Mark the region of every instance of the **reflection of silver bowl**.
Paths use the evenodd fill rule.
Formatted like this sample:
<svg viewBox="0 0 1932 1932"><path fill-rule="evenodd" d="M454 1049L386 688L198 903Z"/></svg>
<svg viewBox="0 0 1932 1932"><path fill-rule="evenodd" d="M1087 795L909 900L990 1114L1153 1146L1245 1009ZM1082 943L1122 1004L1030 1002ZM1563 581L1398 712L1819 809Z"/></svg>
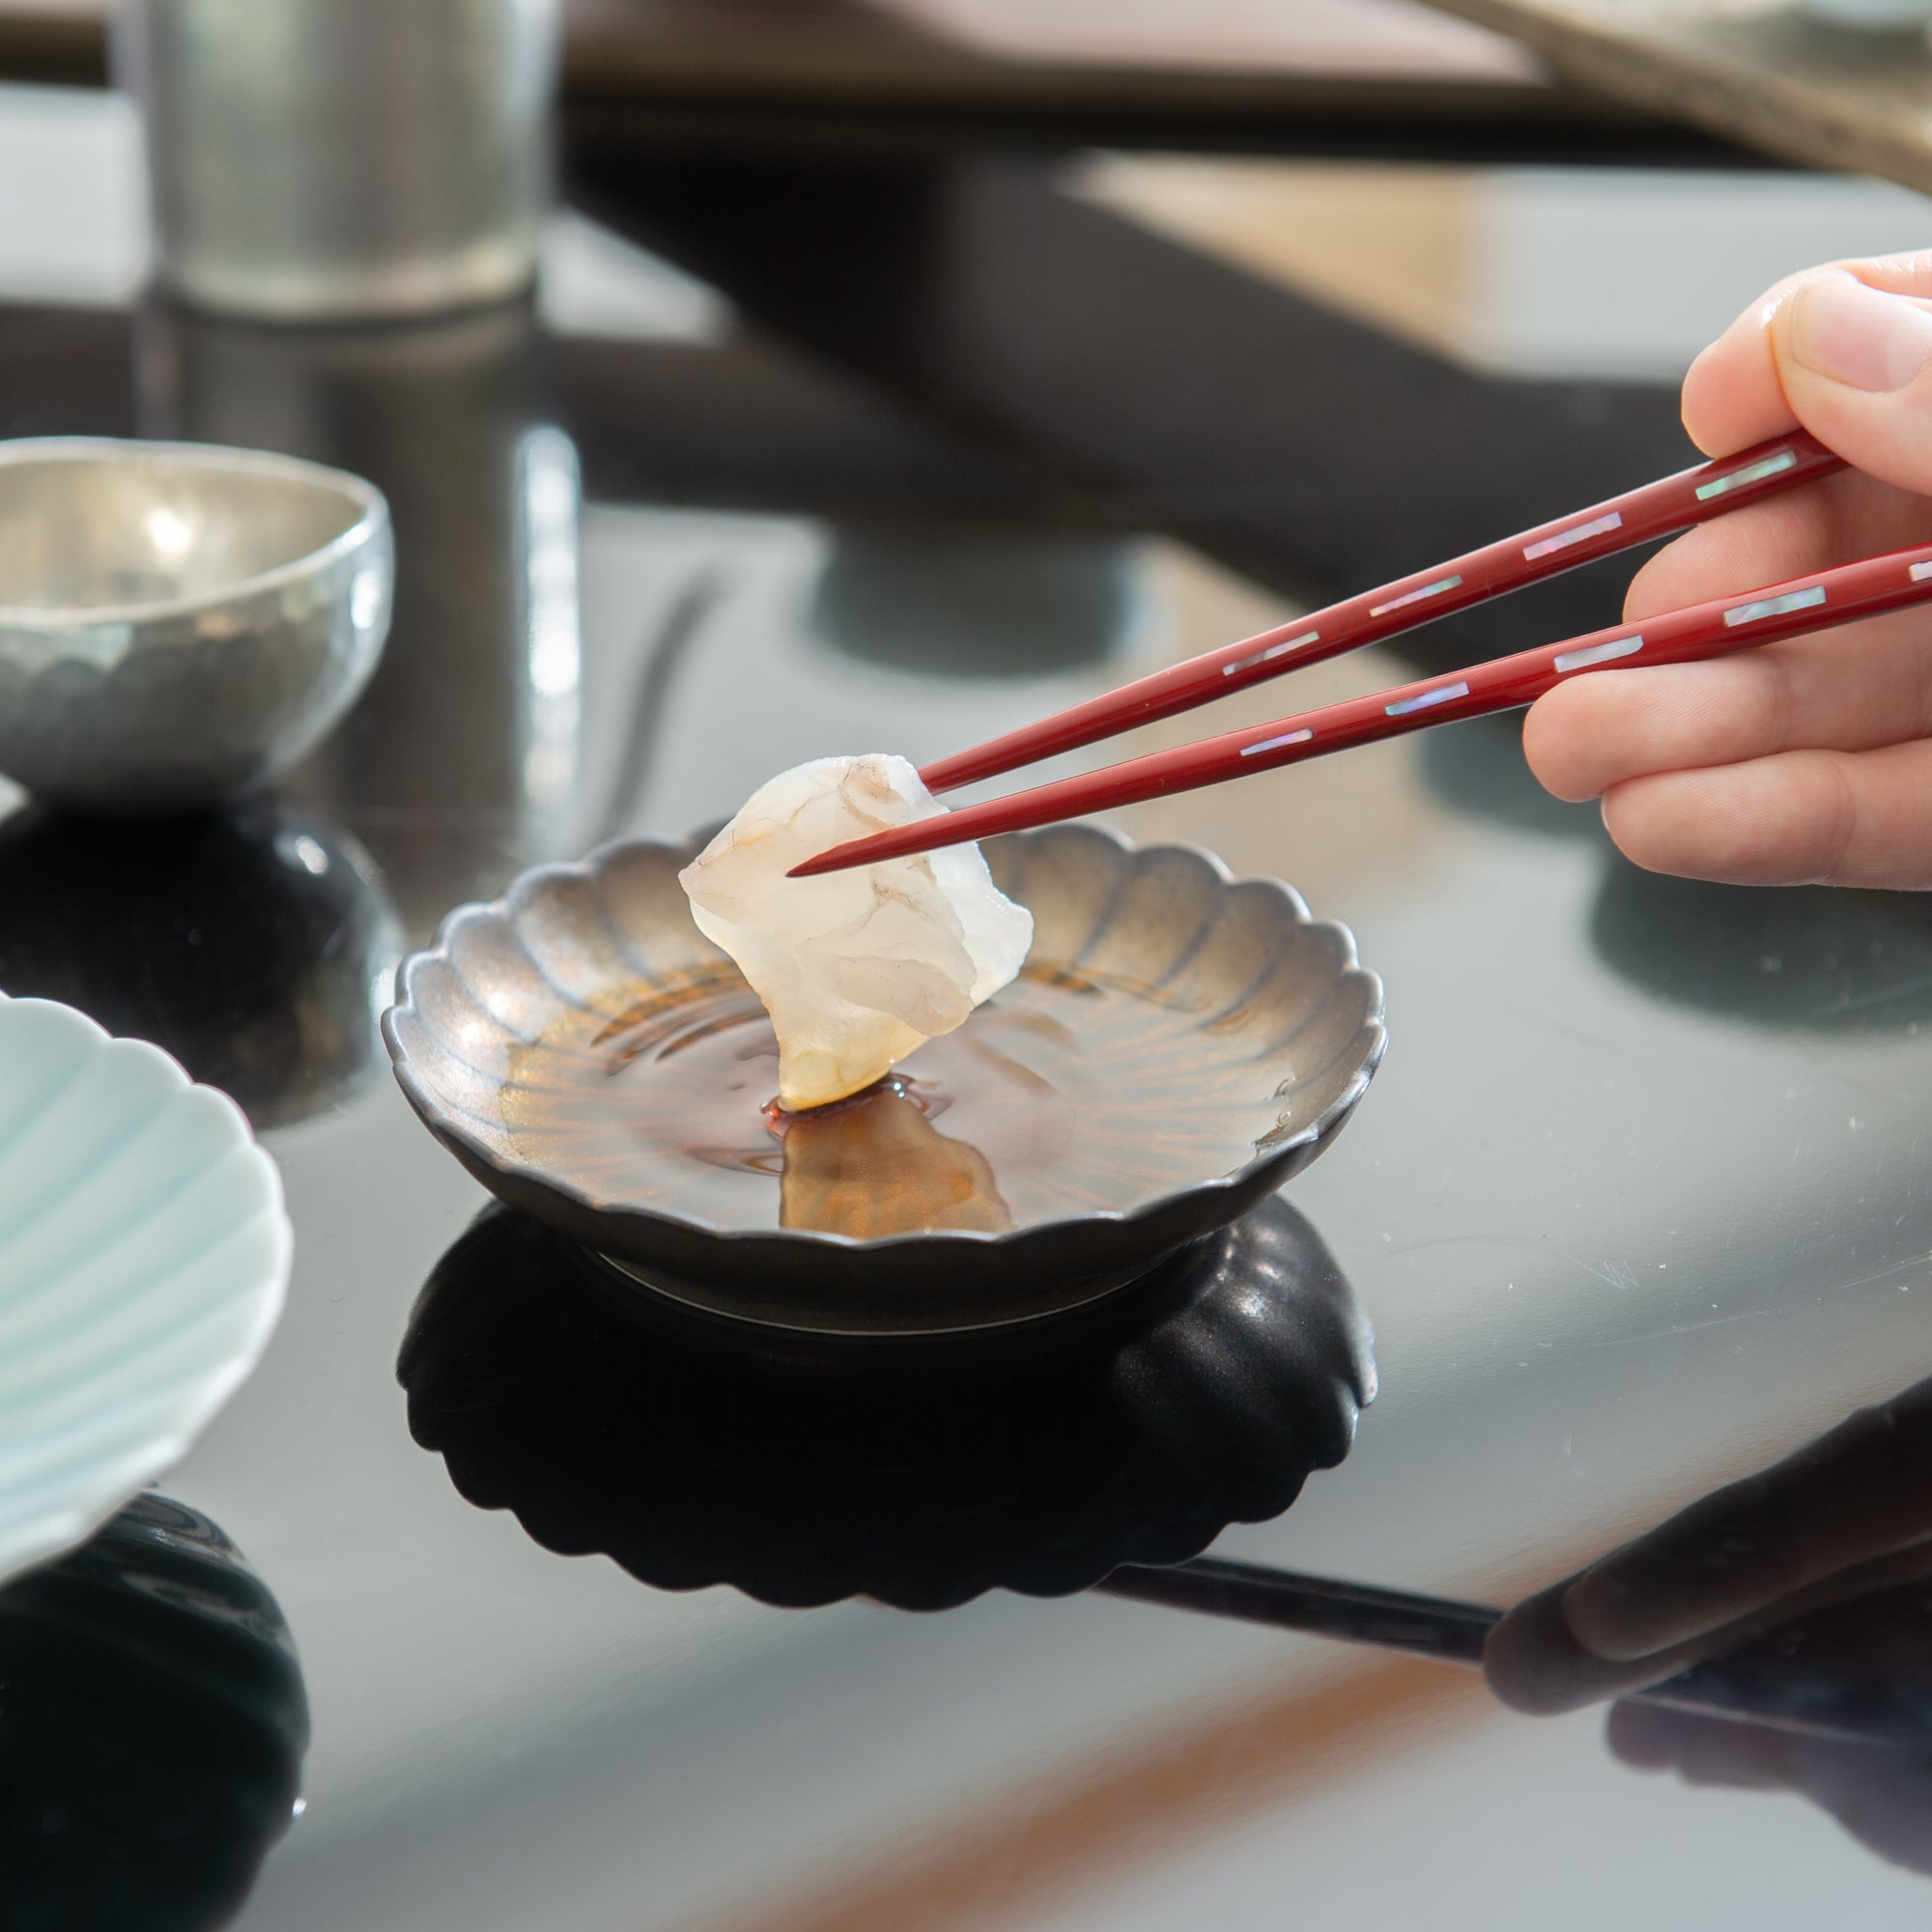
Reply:
<svg viewBox="0 0 1932 1932"><path fill-rule="evenodd" d="M1135 848L1095 829L1071 825L989 842L986 853L999 885L1036 914L1035 947L1019 980L952 1033L911 1055L895 1086L770 1135L761 1107L777 1086L769 1025L735 967L696 931L676 875L695 848L634 840L606 847L583 865L526 873L500 901L452 915L433 950L407 961L384 1030L404 1090L428 1125L487 1186L609 1257L650 1288L715 1311L793 1328L875 1333L955 1329L1030 1319L1105 1294L1253 1207L1317 1155L1362 1097L1382 1050L1381 989L1341 926L1315 923L1290 889L1271 881L1234 882L1216 861L1186 847Z"/></svg>
<svg viewBox="0 0 1932 1932"><path fill-rule="evenodd" d="M347 834L309 809L260 796L195 817L111 822L31 809L0 822L0 992L54 1000L79 1009L115 1036L148 1039L177 1058L193 1077L236 1098L258 1130L311 1117L346 1100L375 1072L382 1057L375 1024L403 948L400 923L373 864Z"/></svg>
<svg viewBox="0 0 1932 1932"><path fill-rule="evenodd" d="M208 445L51 439L0 444L0 770L49 801L95 810L159 810L203 805L280 771L316 744L353 702L373 671L388 628L394 552L384 497L361 478L290 458Z"/></svg>

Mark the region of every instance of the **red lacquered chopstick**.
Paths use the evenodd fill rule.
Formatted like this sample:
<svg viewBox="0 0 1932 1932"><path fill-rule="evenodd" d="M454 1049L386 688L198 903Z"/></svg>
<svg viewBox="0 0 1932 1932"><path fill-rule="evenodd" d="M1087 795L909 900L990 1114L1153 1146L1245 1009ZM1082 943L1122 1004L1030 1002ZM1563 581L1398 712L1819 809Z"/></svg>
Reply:
<svg viewBox="0 0 1932 1932"><path fill-rule="evenodd" d="M1579 565L1692 526L1845 467L1839 459L1804 432L1795 431L1723 459L1690 469L1158 672L925 767L921 776L934 793L953 789L1211 701L1245 687L1394 636Z"/></svg>
<svg viewBox="0 0 1932 1932"><path fill-rule="evenodd" d="M1880 556L1492 661L1467 668L1140 758L850 841L793 867L790 876L804 877L939 848L1216 783L1446 722L1520 708L1572 676L1603 669L1704 660L1932 600L1932 545Z"/></svg>

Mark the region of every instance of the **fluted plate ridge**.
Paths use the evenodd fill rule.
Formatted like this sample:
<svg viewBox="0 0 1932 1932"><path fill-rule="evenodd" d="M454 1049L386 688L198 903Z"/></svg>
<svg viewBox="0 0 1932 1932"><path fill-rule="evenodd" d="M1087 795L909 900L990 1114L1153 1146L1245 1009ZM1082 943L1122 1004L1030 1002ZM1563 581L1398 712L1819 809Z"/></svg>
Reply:
<svg viewBox="0 0 1932 1932"><path fill-rule="evenodd" d="M1086 1046L1125 1098L1118 1109L1093 1107L1060 1210L1039 1176L1016 1177L1029 1201L1009 1228L936 1228L863 1237L812 1228L753 1226L687 1200L659 1199L611 1147L590 1153L585 1123L601 1105L605 1068L590 1050L637 1012L641 987L662 1002L753 1001L731 961L696 930L676 875L703 841L616 840L575 862L526 871L496 901L457 908L429 949L405 961L384 1030L403 1091L430 1129L492 1190L684 1299L784 1325L882 1332L1023 1319L1115 1287L1181 1244L1230 1221L1286 1181L1331 1140L1364 1094L1385 1046L1380 980L1360 965L1348 928L1313 918L1293 887L1272 879L1237 881L1216 856L1187 844L1139 846L1110 829L1067 824L986 842L996 883L1035 913L1036 941L1020 980L967 1023L968 1029L1035 1018L1090 1030ZM1129 992L1081 1008L1068 992ZM726 1297L709 1293L721 1272L737 1282ZM769 1293L751 1289L760 1269L773 1279Z"/></svg>
<svg viewBox="0 0 1932 1932"><path fill-rule="evenodd" d="M171 1057L142 1040L113 1038L81 1012L50 1001L0 998L0 1577L36 1565L83 1541L123 1503L177 1462L259 1360L282 1309L294 1250L278 1171L232 1099L193 1082Z"/></svg>

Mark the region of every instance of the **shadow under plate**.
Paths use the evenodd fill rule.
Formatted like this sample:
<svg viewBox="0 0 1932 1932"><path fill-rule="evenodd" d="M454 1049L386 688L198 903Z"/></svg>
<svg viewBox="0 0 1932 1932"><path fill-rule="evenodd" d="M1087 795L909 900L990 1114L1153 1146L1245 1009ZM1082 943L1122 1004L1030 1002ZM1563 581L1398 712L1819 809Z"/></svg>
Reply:
<svg viewBox="0 0 1932 1932"><path fill-rule="evenodd" d="M1369 1321L1331 1255L1303 1217L1274 1198L1113 1298L1025 1328L938 1339L850 1340L790 1334L688 1313L621 1284L562 1236L504 1208L489 1208L439 1263L414 1309L397 1366L415 1440L443 1456L456 1489L478 1507L510 1509L536 1542L561 1554L607 1553L641 1581L671 1590L728 1583L768 1604L804 1606L863 1595L908 1609L950 1608L997 1586L1041 1596L1079 1592L1122 1563L1174 1564L1200 1552L1231 1521L1265 1520L1291 1506L1310 1472L1341 1462L1376 1385Z"/></svg>

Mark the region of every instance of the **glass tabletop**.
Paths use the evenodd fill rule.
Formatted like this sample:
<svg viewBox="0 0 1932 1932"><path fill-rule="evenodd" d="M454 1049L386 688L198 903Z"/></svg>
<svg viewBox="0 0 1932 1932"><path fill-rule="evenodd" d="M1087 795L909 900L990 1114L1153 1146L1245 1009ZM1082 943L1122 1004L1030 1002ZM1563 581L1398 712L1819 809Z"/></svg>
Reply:
<svg viewBox="0 0 1932 1932"><path fill-rule="evenodd" d="M1085 1588L1112 1560L1173 1563L1231 1518L1215 1558L1479 1605L1508 1605L1931 1373L1932 916L1915 896L1709 887L1642 874L1526 774L1513 722L1476 722L1119 814L1133 838L1205 845L1239 875L1288 878L1386 982L1391 1050L1355 1121L1240 1250L1093 1341L1112 1379L1028 1355L852 1376L626 1307L544 1229L498 1209L405 1104L374 1027L399 961L455 906L619 835L686 836L802 758L883 747L924 760L1356 588L1683 465L1673 372L1770 275L1810 256L1902 243L1917 206L1889 189L1788 179L1364 169L1150 156L582 156L535 303L411 329L261 331L144 305L120 263L111 105L5 94L0 143L69 155L70 215L0 237L0 432L178 436L284 449L361 470L390 496L400 553L393 636L356 712L279 792L193 824L65 822L20 800L0 825L0 990L67 1000L237 1096L282 1169L298 1247L288 1308L263 1364L149 1501L151 1544L118 1573L109 1542L11 1590L19 1679L42 1671L49 1604L169 1570L174 1600L252 1639L202 1648L179 1708L124 1666L63 1651L60 1775L89 1789L91 1752L127 1770L106 1864L149 1856L156 1805L185 1776L217 1790L124 1924L618 1929L1266 1926L1305 1915L1463 1927L1917 1925L1932 1833L1916 1757L1735 1726L1683 1784L1618 1761L1599 1708L1541 1720L1507 1711L1467 1665ZM1608 622L1626 561L1227 701L1223 728ZM97 1921L65 1809L22 1773L10 1790L45 1926ZM1708 253L1679 312L1605 311L1604 292L1659 223ZM1888 1632L1831 1653L1883 1684L1922 1680L1926 1634ZM790 1465L824 1388L845 1405L841 1455ZM1870 1500L1858 1458L1821 1463L1825 1514ZM1169 1514L1137 1543L1094 1538L1158 1492ZM1202 735L1198 716L1128 735L1122 754ZM183 1730L236 1747L184 1772L169 1751ZM918 1563L895 1572L872 1554L916 1518ZM1889 1543L1908 1549L1932 1524L1923 1485ZM1896 1420L1895 1488L1914 1489L1912 1410ZM1287 1308L1293 1346L1242 1342Z"/></svg>

